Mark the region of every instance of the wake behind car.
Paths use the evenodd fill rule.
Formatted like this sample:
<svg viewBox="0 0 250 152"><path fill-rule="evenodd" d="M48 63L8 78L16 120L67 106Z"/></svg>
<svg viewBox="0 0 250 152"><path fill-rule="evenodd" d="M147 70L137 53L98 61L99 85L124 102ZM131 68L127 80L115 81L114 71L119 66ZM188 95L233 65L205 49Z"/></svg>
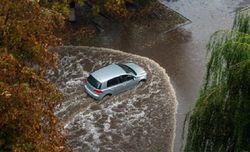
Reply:
<svg viewBox="0 0 250 152"><path fill-rule="evenodd" d="M147 79L147 75L144 69L138 65L134 63L126 63L124 64L121 63L117 64L112 64L102 68L90 74L86 81L85 87L85 91L92 97L97 100L101 100L112 95L114 95L125 91L131 88L136 85L140 82L144 81Z"/></svg>

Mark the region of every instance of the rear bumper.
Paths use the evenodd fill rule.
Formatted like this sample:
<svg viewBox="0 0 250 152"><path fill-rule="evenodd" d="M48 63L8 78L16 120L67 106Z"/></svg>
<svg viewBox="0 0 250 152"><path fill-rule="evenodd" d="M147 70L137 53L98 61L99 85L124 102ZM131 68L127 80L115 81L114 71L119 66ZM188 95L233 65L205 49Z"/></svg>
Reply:
<svg viewBox="0 0 250 152"><path fill-rule="evenodd" d="M102 98L102 96L100 95L98 95L93 92L89 89L87 85L84 85L85 90L87 94L91 96L93 98L97 100L101 100Z"/></svg>

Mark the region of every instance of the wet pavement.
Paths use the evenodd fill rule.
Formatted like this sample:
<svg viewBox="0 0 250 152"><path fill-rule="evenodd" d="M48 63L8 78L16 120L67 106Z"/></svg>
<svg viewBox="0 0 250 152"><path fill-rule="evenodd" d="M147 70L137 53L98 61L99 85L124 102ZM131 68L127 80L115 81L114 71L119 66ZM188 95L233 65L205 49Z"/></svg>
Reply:
<svg viewBox="0 0 250 152"><path fill-rule="evenodd" d="M158 62L161 66L165 68L176 91L177 99L179 103L178 110L176 115L177 121L176 136L174 150L175 152L179 152L183 143L182 136L183 124L186 114L191 108L198 95L202 83L202 79L205 72L206 63L207 59L206 54L206 46L209 40L209 37L216 31L223 29L231 29L236 9L250 3L249 0L196 0L179 0L172 2L168 2L168 0L161 0L161 2L183 15L187 18L191 20L191 23L171 32L161 34L157 39L157 41L148 45L146 44L142 46L134 47L130 47L133 42L129 41L129 35L124 35L119 39L119 43L115 42L110 44L105 44L102 46L121 50L123 51L148 57Z"/></svg>

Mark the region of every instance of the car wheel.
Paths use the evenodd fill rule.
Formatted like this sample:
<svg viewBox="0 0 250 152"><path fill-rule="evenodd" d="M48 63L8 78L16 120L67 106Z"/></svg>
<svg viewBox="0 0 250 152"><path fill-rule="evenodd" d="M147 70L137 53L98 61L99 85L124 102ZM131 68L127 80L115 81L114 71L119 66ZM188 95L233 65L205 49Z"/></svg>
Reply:
<svg viewBox="0 0 250 152"><path fill-rule="evenodd" d="M107 101L109 98L110 100L111 94L108 94L106 95L102 98L102 101Z"/></svg>
<svg viewBox="0 0 250 152"><path fill-rule="evenodd" d="M139 81L139 84L142 84L146 82L146 79L143 79Z"/></svg>

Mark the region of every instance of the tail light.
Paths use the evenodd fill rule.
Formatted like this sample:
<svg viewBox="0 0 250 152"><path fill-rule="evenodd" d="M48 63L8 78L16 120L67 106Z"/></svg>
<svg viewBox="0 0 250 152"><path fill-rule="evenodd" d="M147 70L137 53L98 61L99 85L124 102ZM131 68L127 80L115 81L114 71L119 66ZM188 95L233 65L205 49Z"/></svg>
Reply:
<svg viewBox="0 0 250 152"><path fill-rule="evenodd" d="M103 93L103 91L98 89L94 89L94 92L99 95L99 94Z"/></svg>

